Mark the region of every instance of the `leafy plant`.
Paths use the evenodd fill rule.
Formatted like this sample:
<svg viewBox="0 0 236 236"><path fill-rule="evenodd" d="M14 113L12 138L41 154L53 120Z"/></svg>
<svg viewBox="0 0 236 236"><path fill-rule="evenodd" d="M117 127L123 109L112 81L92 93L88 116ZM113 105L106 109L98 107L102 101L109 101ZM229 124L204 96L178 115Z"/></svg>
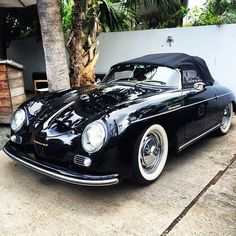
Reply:
<svg viewBox="0 0 236 236"><path fill-rule="evenodd" d="M182 15L184 7L184 1L182 0L169 1L169 0L162 1L154 0L126 0L124 4L125 6L130 8L131 9L136 12L136 13L139 17L137 22L134 22L134 29L139 28L139 24L141 24L141 29L161 28L174 27L182 23L182 19L183 19Z"/></svg>
<svg viewBox="0 0 236 236"><path fill-rule="evenodd" d="M12 40L13 40L36 36L39 40L41 37L39 22L38 16L37 9L36 5L25 8L8 8L6 12L6 20L5 35L7 43L7 48Z"/></svg>
<svg viewBox="0 0 236 236"><path fill-rule="evenodd" d="M61 4L60 6L61 8L60 11L61 9L62 23L63 30L64 32L66 36L71 29L72 25L72 11L74 3L73 0L61 0Z"/></svg>
<svg viewBox="0 0 236 236"><path fill-rule="evenodd" d="M194 8L189 14L189 18L192 22L192 24L197 26L200 25L216 25L232 23L236 23L236 1L234 0L208 0L205 5L206 6L202 9L198 9Z"/></svg>
<svg viewBox="0 0 236 236"><path fill-rule="evenodd" d="M158 23L157 28L168 28L168 27L177 25L178 26L182 26L182 20L187 14L188 13L188 9L187 8L182 6L177 12L176 10L176 13L170 16L169 17L166 21L160 22Z"/></svg>

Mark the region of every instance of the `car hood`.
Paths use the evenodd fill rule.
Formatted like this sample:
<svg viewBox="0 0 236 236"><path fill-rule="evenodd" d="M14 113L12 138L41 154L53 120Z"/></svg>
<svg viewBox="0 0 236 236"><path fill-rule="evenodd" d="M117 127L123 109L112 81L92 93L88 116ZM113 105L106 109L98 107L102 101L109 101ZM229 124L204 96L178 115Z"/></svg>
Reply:
<svg viewBox="0 0 236 236"><path fill-rule="evenodd" d="M127 107L133 104L140 103L151 96L165 92L168 89L160 88L161 89L156 88L130 85L124 84L102 84L98 85L92 85L60 92L53 93L46 96L37 97L29 101L26 106L31 117L34 121L35 128L39 126L45 126L50 127L56 124L63 124L63 125L71 128L75 128L85 123L90 122L103 116L108 114L113 111L123 107Z"/></svg>

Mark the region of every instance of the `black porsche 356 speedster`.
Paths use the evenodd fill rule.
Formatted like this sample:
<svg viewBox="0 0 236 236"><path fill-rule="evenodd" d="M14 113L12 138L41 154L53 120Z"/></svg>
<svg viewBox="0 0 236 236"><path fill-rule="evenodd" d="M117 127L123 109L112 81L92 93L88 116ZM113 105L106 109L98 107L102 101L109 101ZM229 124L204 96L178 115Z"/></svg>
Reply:
<svg viewBox="0 0 236 236"><path fill-rule="evenodd" d="M96 84L35 97L29 100L20 106L13 116L11 124L11 136L4 148L5 153L14 160L32 169L48 176L74 184L89 186L105 186L118 184L123 178L131 178L139 184L146 185L156 180L161 173L165 165L170 147L176 148L178 152L211 132L216 131L220 134L225 134L229 131L233 115L236 111L236 103L234 94L227 88L223 87L213 79L204 60L198 57L177 53L148 55L114 65L102 81Z"/></svg>

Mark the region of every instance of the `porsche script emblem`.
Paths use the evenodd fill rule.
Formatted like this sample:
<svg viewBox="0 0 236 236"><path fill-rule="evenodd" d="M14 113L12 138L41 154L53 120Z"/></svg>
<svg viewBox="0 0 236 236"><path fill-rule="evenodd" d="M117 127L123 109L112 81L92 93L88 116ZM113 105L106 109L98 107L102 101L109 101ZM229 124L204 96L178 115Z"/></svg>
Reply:
<svg viewBox="0 0 236 236"><path fill-rule="evenodd" d="M47 147L48 145L48 144L40 142L36 140L34 140L34 144L35 143L39 145Z"/></svg>

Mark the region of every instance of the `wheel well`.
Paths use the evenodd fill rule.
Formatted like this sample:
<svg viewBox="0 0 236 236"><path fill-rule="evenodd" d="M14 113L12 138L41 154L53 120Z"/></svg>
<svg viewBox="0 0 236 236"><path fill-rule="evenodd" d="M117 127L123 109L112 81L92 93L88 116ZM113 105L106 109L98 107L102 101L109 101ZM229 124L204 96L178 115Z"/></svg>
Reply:
<svg viewBox="0 0 236 236"><path fill-rule="evenodd" d="M162 126L165 130L167 134L169 145L172 148L176 148L177 146L178 141L177 138L177 134L176 127L175 127L170 124L167 124L164 120L157 123Z"/></svg>
<svg viewBox="0 0 236 236"><path fill-rule="evenodd" d="M233 110L236 115L236 105L235 101L232 101L233 106Z"/></svg>
<svg viewBox="0 0 236 236"><path fill-rule="evenodd" d="M131 127L130 126L129 135L129 140L133 140L137 138L141 133L142 132L152 125L157 124L162 126L165 130L167 134L169 144L172 148L176 148L177 144L177 138L176 129L175 127L171 125L163 119L161 119L157 121L151 121L149 120L144 122L140 122Z"/></svg>

